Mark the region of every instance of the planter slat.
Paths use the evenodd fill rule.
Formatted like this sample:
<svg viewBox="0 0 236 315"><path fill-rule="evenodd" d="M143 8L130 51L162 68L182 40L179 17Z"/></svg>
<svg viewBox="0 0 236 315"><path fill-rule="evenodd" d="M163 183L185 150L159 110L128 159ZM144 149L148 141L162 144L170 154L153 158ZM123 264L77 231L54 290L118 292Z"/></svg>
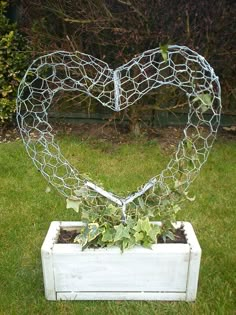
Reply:
<svg viewBox="0 0 236 315"><path fill-rule="evenodd" d="M195 233L191 233L192 229L192 227L190 223L186 222L185 225L185 230L186 232L189 236L188 241L191 247L190 254L190 260L188 273L187 290L187 294L186 299L190 301L195 299L197 292L198 281L200 268L201 253L201 249L196 236Z"/></svg>
<svg viewBox="0 0 236 315"><path fill-rule="evenodd" d="M85 251L79 255L67 252L62 254L57 250L53 252L54 256L55 284L56 291L94 291L95 289L99 291L121 291L125 289L128 291L167 291L171 284L173 292L184 292L186 287L189 259L189 245L178 244L179 252L166 251L161 249L162 246L151 249L146 249L146 251L128 250L121 254L119 249L112 251L103 250L99 251L90 250Z"/></svg>
<svg viewBox="0 0 236 315"><path fill-rule="evenodd" d="M185 301L186 299L186 293L163 292L159 293L153 292L128 292L122 291L124 292L58 292L57 295L57 300L150 300L173 301Z"/></svg>
<svg viewBox="0 0 236 315"><path fill-rule="evenodd" d="M107 300L105 299L164 300L186 300L191 301L196 298L197 287L201 253L201 249L193 230L191 224L184 222L184 228L187 236L188 244L154 244L151 249L136 246L135 248L126 251L122 254L119 248L86 249L85 251L81 251L81 246L77 244L57 244L57 240L60 228L61 227L70 229L81 226L82 222L53 222L42 247L42 252L45 292L47 299L53 300L60 299L76 299L80 300L95 299Z"/></svg>

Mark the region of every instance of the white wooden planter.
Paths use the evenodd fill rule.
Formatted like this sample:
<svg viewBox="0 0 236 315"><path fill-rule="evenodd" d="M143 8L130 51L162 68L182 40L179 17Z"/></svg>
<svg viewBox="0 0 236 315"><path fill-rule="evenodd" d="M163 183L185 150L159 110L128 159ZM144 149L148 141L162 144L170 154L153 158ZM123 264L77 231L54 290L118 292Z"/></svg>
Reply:
<svg viewBox="0 0 236 315"><path fill-rule="evenodd" d="M56 244L61 226L65 229L73 229L78 228L83 224L80 222L52 222L44 242L41 249L45 291L46 298L49 300L177 300L194 301L196 297L201 254L201 249L191 224L187 222L183 222L187 240L187 244L154 244L150 250L142 247L136 247L126 251L122 254L119 248L114 247L107 249L87 249L82 252L80 244Z"/></svg>

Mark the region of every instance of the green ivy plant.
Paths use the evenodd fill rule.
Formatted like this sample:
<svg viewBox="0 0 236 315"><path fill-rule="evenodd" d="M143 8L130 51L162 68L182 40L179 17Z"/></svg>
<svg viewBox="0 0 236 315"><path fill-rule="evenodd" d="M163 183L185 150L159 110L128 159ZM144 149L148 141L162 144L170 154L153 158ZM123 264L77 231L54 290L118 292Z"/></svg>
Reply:
<svg viewBox="0 0 236 315"><path fill-rule="evenodd" d="M12 115L15 111L15 104L18 86L23 75L29 63L29 53L26 53L27 45L26 41L23 36L19 33L17 29L16 24L10 22L6 15L6 10L8 5L7 1L0 1L0 124L12 119Z"/></svg>
<svg viewBox="0 0 236 315"><path fill-rule="evenodd" d="M123 251L136 245L140 245L149 248L157 242L158 238L162 238L165 242L167 238L174 239L176 216L180 209L180 203L185 199L194 200L188 197L186 193L180 193L176 190L172 190L169 195L162 199L161 203L157 206L150 207L146 207L142 197L138 199L139 206L134 204L127 208L127 214L125 222L121 220L121 209L120 207L106 201L104 197L95 195L88 189L84 188L82 198L78 200L72 198L67 200L67 208L73 208L79 215L84 225L80 230L74 241L82 246L83 250L88 247L98 248L103 247L118 246ZM160 225L152 223L152 221L161 221Z"/></svg>
<svg viewBox="0 0 236 315"><path fill-rule="evenodd" d="M82 212L82 221L85 222L85 226L81 230L79 235L75 238L75 242L81 244L83 249L87 247L107 247L115 245L119 246L122 250L130 248L136 245L141 245L145 247L151 247L152 243L156 243L156 239L162 229L157 225L155 225L150 222L148 217L133 217L132 215L128 215L125 222L121 222L120 217L120 209L114 205L110 204L107 208L99 209L101 211Z"/></svg>
<svg viewBox="0 0 236 315"><path fill-rule="evenodd" d="M213 103L212 96L208 93L202 93L198 95L193 99L193 104L197 104L200 111L201 112L203 113L210 109L212 106L212 101Z"/></svg>

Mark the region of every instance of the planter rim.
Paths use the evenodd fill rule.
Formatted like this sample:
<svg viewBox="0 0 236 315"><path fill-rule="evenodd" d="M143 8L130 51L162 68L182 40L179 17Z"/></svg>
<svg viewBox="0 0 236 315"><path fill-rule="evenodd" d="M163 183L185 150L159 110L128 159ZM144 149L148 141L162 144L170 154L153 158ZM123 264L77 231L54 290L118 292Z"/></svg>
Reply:
<svg viewBox="0 0 236 315"><path fill-rule="evenodd" d="M136 245L129 249L124 250L123 254L128 251L133 252L139 251L148 252L151 250L162 249L165 247L172 251L185 251L186 247L189 248L189 247L194 248L194 251L201 251L200 246L195 234L189 233L193 229L191 223L184 221L177 221L174 228L179 228L183 225L184 229L184 233L186 238L186 244L180 243L157 243L152 245L151 248L146 248L140 245ZM61 227L70 230L78 228L85 225L85 223L78 221L52 221L50 227L56 237L51 238L51 234L46 236L44 243L42 247L43 251L45 246L44 246L46 242L51 240L51 244L54 246L54 250L60 250L64 248L68 251L82 251L82 246L77 243L57 243ZM98 252L117 251L121 251L118 246L110 246L112 247L94 248L87 248L82 252ZM157 221L152 221L153 224L161 225L161 222Z"/></svg>

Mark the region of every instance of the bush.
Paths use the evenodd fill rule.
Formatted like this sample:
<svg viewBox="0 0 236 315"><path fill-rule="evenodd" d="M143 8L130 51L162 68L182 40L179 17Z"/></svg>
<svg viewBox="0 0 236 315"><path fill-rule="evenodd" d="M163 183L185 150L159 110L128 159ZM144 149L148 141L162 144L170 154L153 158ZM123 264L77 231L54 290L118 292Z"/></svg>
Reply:
<svg viewBox="0 0 236 315"><path fill-rule="evenodd" d="M27 46L26 41L21 34L17 30L16 24L11 23L5 14L7 9L8 3L5 1L0 1L0 124L5 123L12 119L12 115L15 111L16 106L15 101L16 101L17 89L20 81L25 71L28 64L28 59L29 55L25 51Z"/></svg>
<svg viewBox="0 0 236 315"><path fill-rule="evenodd" d="M213 1L201 0L158 1L152 0L148 1L144 0L99 0L95 1L85 0L72 1L64 0L57 1L53 0L43 0L33 1L21 0L20 24L29 37L33 47L35 47L36 53L54 50L63 50L72 51L76 50L90 54L109 63L112 67L116 67L128 61L136 54L152 48L156 48L162 43L185 45L203 55L214 69L220 79L222 88L223 108L224 112L236 112L236 83L235 74L236 67L235 40L235 25L233 17L236 11L236 2L232 0L217 0Z"/></svg>

